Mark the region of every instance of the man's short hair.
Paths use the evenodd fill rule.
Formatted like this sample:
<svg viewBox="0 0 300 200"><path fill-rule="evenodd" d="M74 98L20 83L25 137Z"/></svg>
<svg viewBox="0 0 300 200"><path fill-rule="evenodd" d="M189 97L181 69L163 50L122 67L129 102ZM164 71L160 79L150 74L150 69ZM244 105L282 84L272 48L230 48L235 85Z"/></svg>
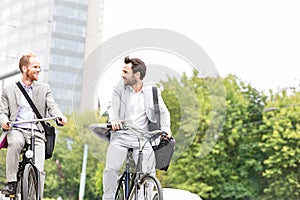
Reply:
<svg viewBox="0 0 300 200"><path fill-rule="evenodd" d="M36 57L36 55L34 53L30 52L30 53L22 55L22 56L19 61L19 68L22 73L23 73L22 66L28 66L30 62L30 58L32 57Z"/></svg>
<svg viewBox="0 0 300 200"><path fill-rule="evenodd" d="M125 56L124 62L125 64L132 63L132 70L134 74L138 72L140 72L140 79L143 80L144 76L145 78L146 72L146 66L145 64L141 59L137 58L132 58L130 59L128 55L126 58Z"/></svg>

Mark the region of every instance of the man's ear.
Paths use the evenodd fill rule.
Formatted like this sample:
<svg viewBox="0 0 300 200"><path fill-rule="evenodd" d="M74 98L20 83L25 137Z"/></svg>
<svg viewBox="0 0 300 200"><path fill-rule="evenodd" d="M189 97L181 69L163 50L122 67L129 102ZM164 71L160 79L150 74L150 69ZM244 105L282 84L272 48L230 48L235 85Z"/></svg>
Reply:
<svg viewBox="0 0 300 200"><path fill-rule="evenodd" d="M26 72L27 70L27 66L23 65L25 66L22 66L22 72Z"/></svg>
<svg viewBox="0 0 300 200"><path fill-rule="evenodd" d="M135 77L140 79L140 72L136 72L134 75Z"/></svg>

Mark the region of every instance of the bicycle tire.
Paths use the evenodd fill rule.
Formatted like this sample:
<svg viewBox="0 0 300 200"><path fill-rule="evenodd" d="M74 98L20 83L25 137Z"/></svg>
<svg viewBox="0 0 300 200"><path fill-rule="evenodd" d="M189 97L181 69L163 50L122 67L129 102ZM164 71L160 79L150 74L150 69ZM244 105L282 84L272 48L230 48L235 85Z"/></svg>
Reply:
<svg viewBox="0 0 300 200"><path fill-rule="evenodd" d="M23 181L19 180L18 179L15 191L15 195L14 200L22 200L21 196L22 192L22 182Z"/></svg>
<svg viewBox="0 0 300 200"><path fill-rule="evenodd" d="M145 176L141 178L141 181L138 186L133 189L130 194L129 200L137 200L135 199L142 200L163 200L163 192L162 187L159 180L155 177L150 175L145 175ZM135 197L136 195L137 193L137 198ZM135 190L138 188L138 191Z"/></svg>
<svg viewBox="0 0 300 200"><path fill-rule="evenodd" d="M34 167L33 168L32 164L26 164L24 170L22 181L22 200L38 200L38 183L36 173Z"/></svg>
<svg viewBox="0 0 300 200"><path fill-rule="evenodd" d="M125 191L124 186L125 188L124 183L125 185L124 180L125 175L123 174L119 180L118 181L118 185L115 196L115 200L125 200Z"/></svg>

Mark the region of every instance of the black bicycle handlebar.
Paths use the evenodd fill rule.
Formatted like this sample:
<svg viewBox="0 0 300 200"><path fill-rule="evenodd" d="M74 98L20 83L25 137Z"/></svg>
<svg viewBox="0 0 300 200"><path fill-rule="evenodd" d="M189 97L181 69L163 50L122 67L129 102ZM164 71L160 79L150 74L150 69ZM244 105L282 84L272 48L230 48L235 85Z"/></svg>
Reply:
<svg viewBox="0 0 300 200"><path fill-rule="evenodd" d="M151 137L156 137L154 136L159 135L166 140L169 140L168 136L167 138L168 134L168 133L164 131L158 130L156 131L148 131L149 133L153 132L154 133L153 135L151 134L150 133ZM117 130L125 130L132 129L136 131L137 131L139 130L134 127L128 126L127 127L124 123L120 123L122 124L119 124L120 129ZM106 127L109 129L112 129L112 125L113 124L109 123L107 125L106 123Z"/></svg>

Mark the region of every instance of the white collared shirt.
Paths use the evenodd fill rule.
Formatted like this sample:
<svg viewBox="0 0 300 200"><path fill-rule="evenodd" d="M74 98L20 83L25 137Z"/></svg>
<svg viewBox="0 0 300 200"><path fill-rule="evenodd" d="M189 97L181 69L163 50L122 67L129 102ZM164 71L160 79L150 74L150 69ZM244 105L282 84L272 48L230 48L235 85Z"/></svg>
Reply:
<svg viewBox="0 0 300 200"><path fill-rule="evenodd" d="M23 94L22 92L21 95L19 112L17 116L16 121L31 120L35 118L36 118L32 108L31 107L27 100ZM29 96L32 100L32 86L26 87L26 85L21 81L20 80L21 85L22 85ZM31 123L26 123L22 124L14 125L15 127L26 128L32 128L32 127ZM38 131L38 128L36 124L34 124L33 129L37 129Z"/></svg>
<svg viewBox="0 0 300 200"><path fill-rule="evenodd" d="M148 124L148 119L146 115L145 108L144 94L143 89L141 91L137 92L135 92L130 86L130 95L129 100L127 104L126 113L126 119L124 120L130 124L134 124L137 128L147 130Z"/></svg>

